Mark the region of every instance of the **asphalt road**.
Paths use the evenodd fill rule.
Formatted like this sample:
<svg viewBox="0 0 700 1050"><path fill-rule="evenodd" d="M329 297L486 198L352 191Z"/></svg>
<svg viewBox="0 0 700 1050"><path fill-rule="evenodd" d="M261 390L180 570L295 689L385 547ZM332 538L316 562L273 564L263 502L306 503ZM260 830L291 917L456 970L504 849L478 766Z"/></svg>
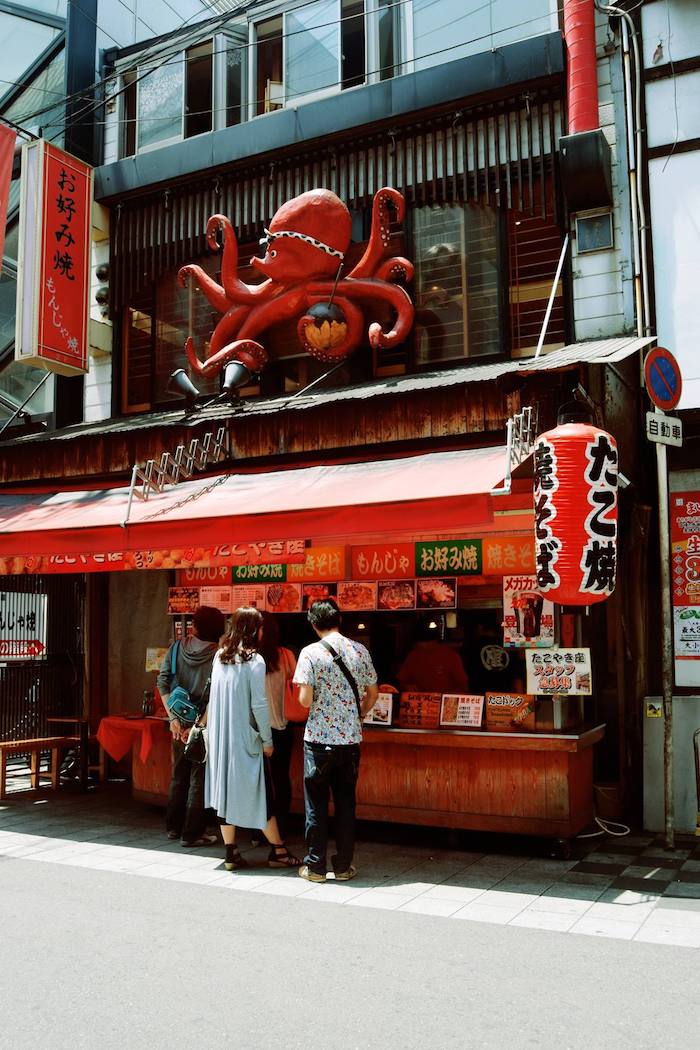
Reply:
<svg viewBox="0 0 700 1050"><path fill-rule="evenodd" d="M10 858L0 857L0 1048L65 1050L209 1050L313 1050L408 1050L430 1048L598 1050L693 1047L698 1045L696 1009L700 974L700 953L694 950L335 905Z"/></svg>

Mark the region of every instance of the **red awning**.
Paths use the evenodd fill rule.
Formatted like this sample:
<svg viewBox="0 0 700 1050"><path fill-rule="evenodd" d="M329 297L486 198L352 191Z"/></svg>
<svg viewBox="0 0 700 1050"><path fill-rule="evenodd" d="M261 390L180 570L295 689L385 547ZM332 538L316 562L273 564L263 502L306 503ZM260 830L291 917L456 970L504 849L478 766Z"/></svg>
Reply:
<svg viewBox="0 0 700 1050"><path fill-rule="evenodd" d="M378 461L328 465L246 474L225 474L182 483L144 501L134 498L127 525L128 488L21 495L0 493L0 557L37 554L91 554L197 545L276 540L291 536L318 540L381 532L386 533L464 530L492 522L492 500L488 493L505 477L506 451L502 446Z"/></svg>

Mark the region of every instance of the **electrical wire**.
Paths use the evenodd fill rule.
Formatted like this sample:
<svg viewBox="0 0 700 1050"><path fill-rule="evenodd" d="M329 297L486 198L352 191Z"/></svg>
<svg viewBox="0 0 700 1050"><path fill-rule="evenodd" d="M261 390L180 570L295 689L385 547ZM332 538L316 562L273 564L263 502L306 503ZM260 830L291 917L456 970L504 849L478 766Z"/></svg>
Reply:
<svg viewBox="0 0 700 1050"><path fill-rule="evenodd" d="M157 65L145 71L142 76L110 95L109 99L96 102L92 108L93 112L105 105L106 101L111 103L117 98L143 79L171 61L170 56ZM491 37L492 33L486 33L449 46L440 48L420 56L419 61L438 56L474 43L478 43ZM499 33L508 32L541 20L542 15L504 27ZM228 54L238 51L246 50L258 45L247 43L218 51L213 50L212 55ZM104 120L94 122L96 126L123 124L134 118L122 118L116 121ZM173 115L160 117L138 118L139 123L171 120ZM250 100L243 105L256 107L264 101L264 96ZM287 102L296 98L302 98L309 94L308 89L287 97ZM335 87L342 87L342 79L325 85L319 91ZM365 77L380 73L387 67L382 66L376 69L365 71ZM210 109L190 112L186 115L192 117L209 113ZM300 35L309 31L305 29L286 34L284 38ZM397 0L392 6L399 6L411 0ZM59 126L58 124L46 123L45 128ZM59 131L56 135L47 137L52 142L61 132ZM172 64L183 64L187 62L186 58ZM183 48L178 48L176 54L181 52ZM335 25L339 22L333 22L326 25ZM358 16L344 16L353 18Z"/></svg>
<svg viewBox="0 0 700 1050"><path fill-rule="evenodd" d="M670 152L666 158L660 173L663 174L675 151L679 140L679 124L677 94L677 82L671 48L671 23L670 0L666 0L667 27L668 33L668 47L669 61L671 68L673 91L675 126L675 132L674 141Z"/></svg>
<svg viewBox="0 0 700 1050"><path fill-rule="evenodd" d="M143 68L148 59L154 55L159 43L154 49L148 50L139 56L137 65L120 69L84 88L73 96L65 96L66 103L81 94L84 98L85 92L93 91L114 81L116 77ZM175 57L184 51L181 41L167 51L159 54L160 61L153 66L145 69L141 77L137 77L133 84L159 69L168 62L172 64L185 64L189 60L185 57L172 61ZM441 48L419 57L422 59L432 57L445 51L491 38L493 34L489 32L463 41L448 48ZM248 42L217 50L213 50L212 55L230 54L239 51L246 51L258 47L257 42ZM243 14L255 5L255 0L251 0L220 17L218 21L224 24L233 17ZM497 36L515 29L537 22L541 22L544 16L540 15L511 24L496 31ZM22 121L30 120L54 109L58 103L42 107L29 113L19 115ZM352 14L312 27L316 29L332 27L357 18L357 14ZM123 94L126 88L122 88L110 95L109 99L89 100L93 112L105 104L105 101L111 101ZM401 7L414 2L414 0L395 0L382 8L382 13ZM304 28L281 35L279 39L283 41L292 37L308 33L308 29ZM493 0L488 1L469 12L470 16L490 7ZM307 0L307 2L294 9L299 10L314 4L318 0ZM186 23L176 29L169 36L181 33ZM213 22L205 26L216 32L221 26L214 27ZM563 12L563 7L557 7L550 15ZM375 16L379 12L366 12L366 15ZM83 114L77 113L73 115L74 119ZM86 110L84 115L89 115ZM203 29L206 23L202 23Z"/></svg>

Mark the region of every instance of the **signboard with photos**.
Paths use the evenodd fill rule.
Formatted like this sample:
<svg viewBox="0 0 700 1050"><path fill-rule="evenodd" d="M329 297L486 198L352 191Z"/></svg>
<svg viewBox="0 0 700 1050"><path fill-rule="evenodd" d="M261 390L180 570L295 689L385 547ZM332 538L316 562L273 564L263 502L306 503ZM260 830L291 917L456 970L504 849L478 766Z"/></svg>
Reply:
<svg viewBox="0 0 700 1050"><path fill-rule="evenodd" d="M675 672L677 686L691 687L700 685L700 491L674 491L670 493L672 594Z"/></svg>
<svg viewBox="0 0 700 1050"><path fill-rule="evenodd" d="M460 694L443 694L440 713L440 726L458 728L479 728L482 722L484 703L484 695Z"/></svg>

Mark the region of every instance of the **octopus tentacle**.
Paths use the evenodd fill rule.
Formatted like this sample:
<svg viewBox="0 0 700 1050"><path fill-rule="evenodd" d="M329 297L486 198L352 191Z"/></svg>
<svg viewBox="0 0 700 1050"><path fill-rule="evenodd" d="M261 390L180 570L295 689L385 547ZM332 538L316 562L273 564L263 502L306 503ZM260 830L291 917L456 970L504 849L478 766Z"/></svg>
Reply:
<svg viewBox="0 0 700 1050"><path fill-rule="evenodd" d="M370 325L368 333L371 346L375 348L396 346L406 339L412 327L414 318L414 307L409 295L402 287L377 281L372 279L364 280L348 280L341 285L343 295L353 299L381 300L390 304L396 310L397 318L391 331L384 332L380 324L376 322Z"/></svg>
<svg viewBox="0 0 700 1050"><path fill-rule="evenodd" d="M379 267L374 276L375 280L385 281L394 283L400 281L410 282L413 278L414 274L414 267L412 263L403 257L396 256L387 260Z"/></svg>
<svg viewBox="0 0 700 1050"><path fill-rule="evenodd" d="M403 219L405 211L405 202L402 194L393 188L385 187L375 193L373 202L372 219L370 236L367 248L361 259L348 276L352 279L373 277L377 268L381 263L389 244L391 216L389 210L389 204L393 205L395 212L395 221L399 222Z"/></svg>
<svg viewBox="0 0 700 1050"><path fill-rule="evenodd" d="M224 313L229 309L229 303L223 288L210 277L199 265L189 264L180 268L178 272L178 281L182 287L186 287L188 278L193 279L207 298L208 302L218 311Z"/></svg>
<svg viewBox="0 0 700 1050"><path fill-rule="evenodd" d="M198 376L204 378L210 378L221 372L230 361L237 360L246 365L250 372L260 371L268 361L267 353L262 346L253 340L245 339L236 340L209 357L205 361L201 361L197 356L192 338L187 338L185 345L185 352L192 371Z"/></svg>
<svg viewBox="0 0 700 1050"><path fill-rule="evenodd" d="M208 219L206 230L207 242L211 250L218 251L220 247L216 233L221 232L223 237L222 278L223 287L228 301L225 310L232 303L253 304L270 294L273 282L269 279L261 284L248 285L237 277L238 259L238 246L234 230L228 218L220 214L215 214Z"/></svg>

